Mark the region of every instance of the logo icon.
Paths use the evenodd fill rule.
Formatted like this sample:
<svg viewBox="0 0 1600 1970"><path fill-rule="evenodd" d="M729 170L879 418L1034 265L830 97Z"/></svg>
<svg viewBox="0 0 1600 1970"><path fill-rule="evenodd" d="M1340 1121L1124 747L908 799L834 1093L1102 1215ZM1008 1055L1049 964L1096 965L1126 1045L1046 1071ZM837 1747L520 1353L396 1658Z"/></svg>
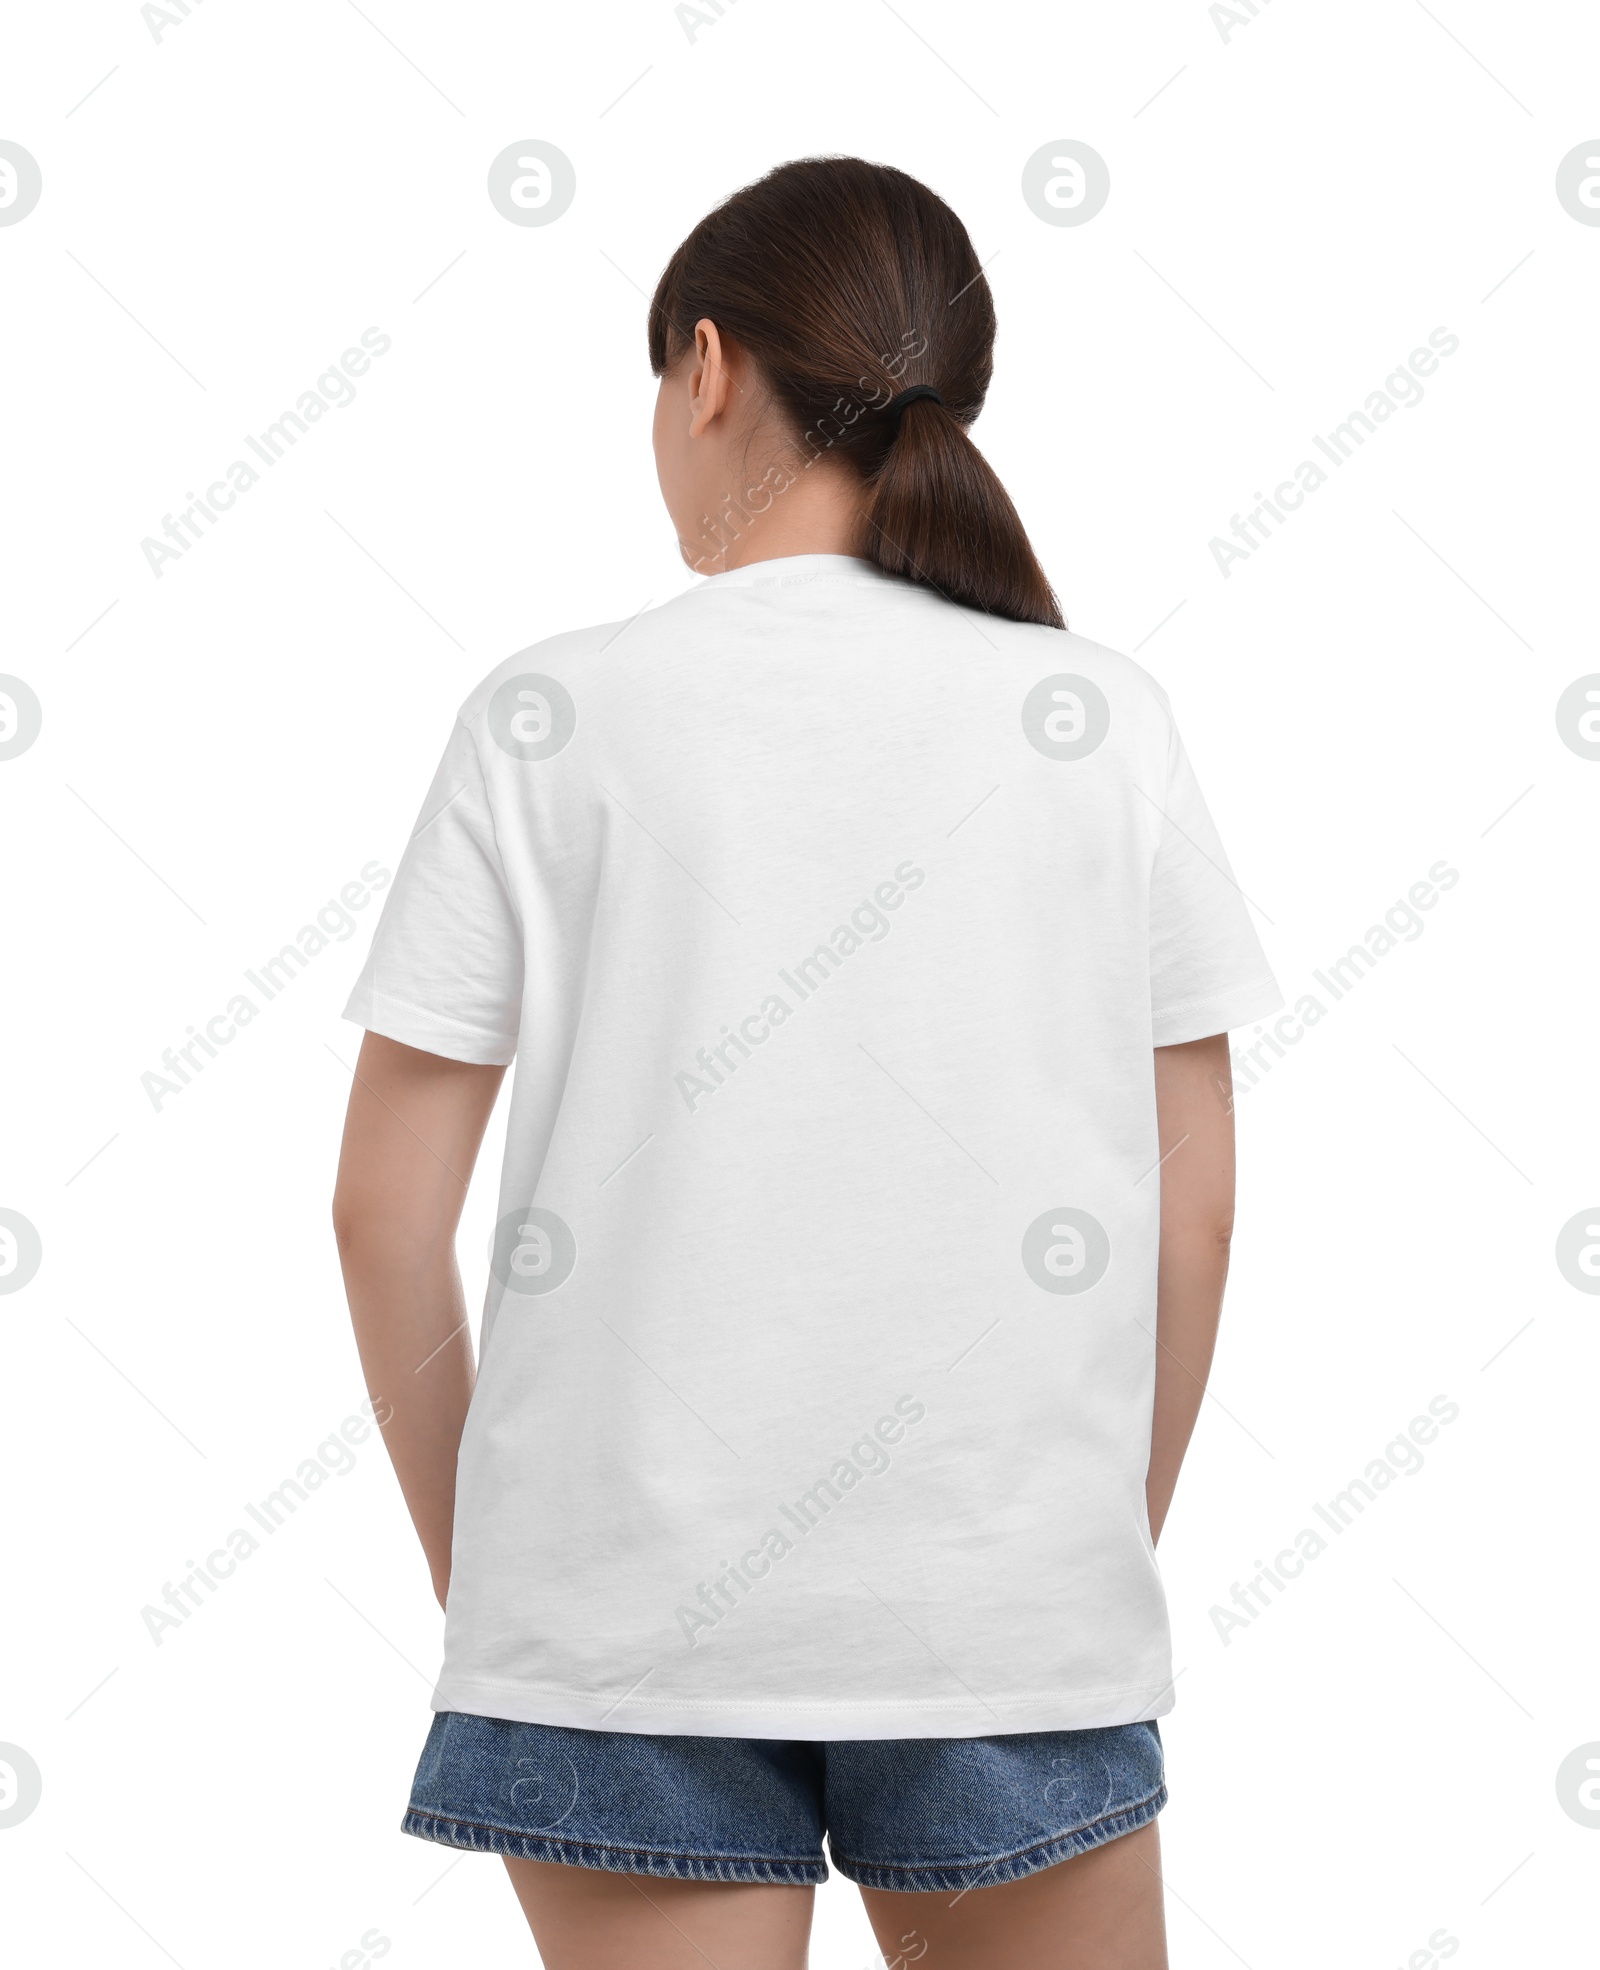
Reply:
<svg viewBox="0 0 1600 1970"><path fill-rule="evenodd" d="M1088 678L1063 672L1044 679L1027 694L1022 707L1022 728L1030 744L1048 759L1067 761L1082 759L1100 747L1110 728L1110 706L1102 690Z"/></svg>
<svg viewBox="0 0 1600 1970"><path fill-rule="evenodd" d="M0 226L15 224L27 217L38 203L42 187L42 176L37 161L25 148L8 140L0 139Z"/></svg>
<svg viewBox="0 0 1600 1970"><path fill-rule="evenodd" d="M1054 226L1078 226L1094 218L1106 205L1110 188L1109 168L1100 154L1091 147L1074 139L1058 139L1041 147L1026 161L1021 180L1024 199L1038 218Z"/></svg>
<svg viewBox="0 0 1600 1970"><path fill-rule="evenodd" d="M1556 1240L1556 1258L1559 1269L1571 1285L1588 1294L1600 1294L1600 1205L1578 1213L1563 1226Z"/></svg>
<svg viewBox="0 0 1600 1970"><path fill-rule="evenodd" d="M1579 1825L1589 1828L1600 1828L1600 1741L1577 1746L1563 1761L1557 1771L1555 1784L1558 1800L1564 1812Z"/></svg>
<svg viewBox="0 0 1600 1970"><path fill-rule="evenodd" d="M1600 225L1600 138L1579 144L1563 158L1557 168L1555 183L1558 200L1571 217L1586 225Z"/></svg>
<svg viewBox="0 0 1600 1970"><path fill-rule="evenodd" d="M0 1206L0 1295L19 1291L28 1284L38 1271L42 1256L42 1245L39 1233L26 1217L15 1211Z"/></svg>
<svg viewBox="0 0 1600 1970"><path fill-rule="evenodd" d="M504 218L519 226L541 226L554 222L570 208L576 191L576 174L570 159L557 147L541 140L525 139L508 146L496 156L489 167L487 183L491 201Z"/></svg>
<svg viewBox="0 0 1600 1970"><path fill-rule="evenodd" d="M536 1296L553 1293L563 1285L575 1267L577 1255L576 1239L570 1228L555 1212L529 1205L503 1216L496 1226L491 1263L492 1272L509 1293Z"/></svg>
<svg viewBox="0 0 1600 1970"><path fill-rule="evenodd" d="M35 1810L42 1796L42 1777L38 1766L29 1754L17 1745L0 1742L0 1829L11 1827L26 1819Z"/></svg>
<svg viewBox="0 0 1600 1970"><path fill-rule="evenodd" d="M1099 1282L1109 1267L1111 1252L1109 1236L1098 1220L1085 1210L1063 1206L1047 1212L1033 1221L1023 1236L1021 1251L1024 1268L1039 1287L1052 1294L1078 1294L1089 1290Z"/></svg>
<svg viewBox="0 0 1600 1970"><path fill-rule="evenodd" d="M487 724L494 740L510 757L532 763L552 756L568 745L576 728L577 714L572 697L558 681L538 673L525 673L507 679L494 692L487 710Z"/></svg>
<svg viewBox="0 0 1600 1970"><path fill-rule="evenodd" d="M1600 760L1600 673L1580 677L1569 684L1558 700L1555 715L1558 732L1564 744L1579 757ZM0 689L4 689L4 680L0 680Z"/></svg>
<svg viewBox="0 0 1600 1970"><path fill-rule="evenodd" d="M39 699L28 684L18 677L0 674L0 761L11 759L27 751L38 737L42 726L42 711Z"/></svg>
<svg viewBox="0 0 1600 1970"><path fill-rule="evenodd" d="M519 1827L548 1831L561 1822L578 1802L579 1782L574 1762L566 1754L547 1749L540 1758L526 1758L517 1760L517 1771L523 1775L513 1782L509 1793ZM535 1819L532 1812L543 1808L542 1816ZM565 1774L560 1774L558 1768L565 1765Z"/></svg>

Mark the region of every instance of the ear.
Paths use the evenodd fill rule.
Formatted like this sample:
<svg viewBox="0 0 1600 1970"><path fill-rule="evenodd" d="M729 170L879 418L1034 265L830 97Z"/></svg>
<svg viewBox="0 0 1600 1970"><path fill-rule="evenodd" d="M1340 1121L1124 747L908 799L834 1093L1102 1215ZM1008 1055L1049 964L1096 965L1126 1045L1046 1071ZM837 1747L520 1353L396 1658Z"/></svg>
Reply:
<svg viewBox="0 0 1600 1970"><path fill-rule="evenodd" d="M737 388L726 366L724 347L716 324L708 318L703 318L695 324L694 349L688 378L691 412L690 437L702 436L717 417L729 411Z"/></svg>

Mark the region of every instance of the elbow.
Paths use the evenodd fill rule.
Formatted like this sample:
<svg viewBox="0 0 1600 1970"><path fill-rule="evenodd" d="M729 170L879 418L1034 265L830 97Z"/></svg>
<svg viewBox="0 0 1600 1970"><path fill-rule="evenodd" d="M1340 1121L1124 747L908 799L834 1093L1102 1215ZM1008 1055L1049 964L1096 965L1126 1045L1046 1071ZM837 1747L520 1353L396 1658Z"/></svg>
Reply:
<svg viewBox="0 0 1600 1970"><path fill-rule="evenodd" d="M381 1197L381 1187L363 1176L362 1172L342 1166L336 1179L330 1207L331 1219L336 1241L341 1251L360 1241L375 1221Z"/></svg>
<svg viewBox="0 0 1600 1970"><path fill-rule="evenodd" d="M342 1183L336 1186L331 1207L332 1227L341 1262L345 1269L369 1265L392 1239L392 1229L378 1199L361 1187Z"/></svg>
<svg viewBox="0 0 1600 1970"><path fill-rule="evenodd" d="M351 1249L359 1233L361 1216L353 1200L344 1189L336 1187L331 1205L331 1219L337 1248L342 1258Z"/></svg>
<svg viewBox="0 0 1600 1970"><path fill-rule="evenodd" d="M364 1188L338 1185L331 1205L331 1220L341 1266L345 1273L412 1275L430 1271L453 1256L454 1224L428 1209L426 1200L412 1199L409 1206L395 1199L381 1197Z"/></svg>

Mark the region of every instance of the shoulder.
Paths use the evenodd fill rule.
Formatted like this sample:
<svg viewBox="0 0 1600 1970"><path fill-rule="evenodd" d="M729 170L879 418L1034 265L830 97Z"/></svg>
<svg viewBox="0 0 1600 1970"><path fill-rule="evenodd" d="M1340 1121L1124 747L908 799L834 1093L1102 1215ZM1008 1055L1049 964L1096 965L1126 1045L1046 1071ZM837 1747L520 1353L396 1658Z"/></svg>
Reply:
<svg viewBox="0 0 1600 1970"><path fill-rule="evenodd" d="M1087 636L1042 625L995 618L967 611L1007 662L1041 684L1056 678L1082 678L1097 686L1124 714L1143 719L1164 730L1173 722L1169 695L1157 679L1134 659Z"/></svg>
<svg viewBox="0 0 1600 1970"><path fill-rule="evenodd" d="M639 620L639 616L563 631L526 646L503 659L479 681L458 708L459 721L471 727L480 726L490 709L503 694L514 697L526 679L534 682L526 687L535 690L540 679L570 691L573 681L590 675L598 658Z"/></svg>
<svg viewBox="0 0 1600 1970"><path fill-rule="evenodd" d="M632 672L638 659L667 663L682 650L703 651L706 592L696 588L627 617L563 631L528 645L504 658L476 684L459 708L460 722L480 733L491 716L510 717L530 692L549 701L558 720L562 702L598 683L603 698L613 672ZM1083 678L1101 690L1123 718L1166 732L1172 727L1171 707L1164 687L1136 660L1077 632L993 616L949 601L914 584L895 582L898 603L927 630L966 617L961 634L936 638L951 656L960 651L1027 690L1064 676Z"/></svg>

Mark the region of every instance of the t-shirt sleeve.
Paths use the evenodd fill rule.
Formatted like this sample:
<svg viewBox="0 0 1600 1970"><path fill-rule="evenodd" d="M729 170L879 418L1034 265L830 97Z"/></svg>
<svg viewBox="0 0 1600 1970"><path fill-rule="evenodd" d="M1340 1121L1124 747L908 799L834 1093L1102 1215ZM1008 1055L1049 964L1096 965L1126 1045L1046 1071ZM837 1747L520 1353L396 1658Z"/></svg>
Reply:
<svg viewBox="0 0 1600 1970"><path fill-rule="evenodd" d="M1168 752L1168 779L1158 818L1159 837L1151 876L1149 938L1153 1045L1173 1045L1236 1029L1282 1007L1284 1000L1259 943L1246 900L1237 885L1179 735L1172 726Z"/></svg>
<svg viewBox="0 0 1600 1970"><path fill-rule="evenodd" d="M404 1044L462 1062L505 1065L516 1055L523 978L522 931L499 854L482 762L470 730L457 722L384 905L368 958L343 1012L347 1019Z"/></svg>

